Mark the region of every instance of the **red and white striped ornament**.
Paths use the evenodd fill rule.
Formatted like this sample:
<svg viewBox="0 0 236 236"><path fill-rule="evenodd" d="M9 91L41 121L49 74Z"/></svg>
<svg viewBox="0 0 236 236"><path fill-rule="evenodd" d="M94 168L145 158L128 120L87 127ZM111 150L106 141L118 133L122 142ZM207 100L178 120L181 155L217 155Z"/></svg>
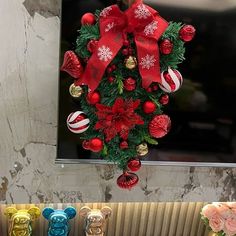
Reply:
<svg viewBox="0 0 236 236"><path fill-rule="evenodd" d="M67 121L67 126L70 131L77 134L85 132L89 127L90 120L89 120L84 112L80 111L75 111L77 112L73 112L68 116Z"/></svg>
<svg viewBox="0 0 236 236"><path fill-rule="evenodd" d="M163 91L167 93L171 93L176 91L181 87L183 80L181 73L177 70L169 68L167 73L167 71L161 73L161 82L160 87Z"/></svg>

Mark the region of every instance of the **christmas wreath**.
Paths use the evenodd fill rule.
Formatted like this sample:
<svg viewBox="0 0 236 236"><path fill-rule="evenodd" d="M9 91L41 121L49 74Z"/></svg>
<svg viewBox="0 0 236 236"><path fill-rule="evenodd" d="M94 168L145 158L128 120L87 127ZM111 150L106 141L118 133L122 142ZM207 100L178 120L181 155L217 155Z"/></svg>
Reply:
<svg viewBox="0 0 236 236"><path fill-rule="evenodd" d="M195 34L194 26L165 21L157 11L145 4L141 0L137 0L125 11L121 11L118 5L113 5L95 13L85 13L81 20L82 25L76 43L75 51L66 51L61 69L67 72L74 78L74 82L70 87L70 94L80 99L81 111L72 112L67 119L68 130L79 135L83 141L83 148L96 153L102 158L116 163L123 173L117 180L117 184L122 188L132 188L138 181L138 176L132 173L141 167L140 157L148 153L147 144L156 145L157 139L166 135L170 129L171 125L170 118L162 112L163 106L167 105L169 99L168 94L177 91L184 80L176 67L184 60L184 43L192 40Z"/></svg>

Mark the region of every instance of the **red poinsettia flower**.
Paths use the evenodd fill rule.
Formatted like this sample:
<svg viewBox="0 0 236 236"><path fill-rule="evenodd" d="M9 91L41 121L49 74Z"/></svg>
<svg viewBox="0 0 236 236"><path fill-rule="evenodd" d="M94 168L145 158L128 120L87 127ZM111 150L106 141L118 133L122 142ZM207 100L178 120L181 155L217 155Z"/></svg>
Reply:
<svg viewBox="0 0 236 236"><path fill-rule="evenodd" d="M108 142L112 139L118 134L122 139L126 140L128 139L129 131L136 125L140 125L144 124L144 122L140 116L134 112L138 107L140 103L140 100L136 100L128 99L130 100L125 100L122 98L117 98L115 101L114 105L111 107L101 104L96 104L98 121L95 126L96 131L97 130L101 130L105 135L107 143Z"/></svg>

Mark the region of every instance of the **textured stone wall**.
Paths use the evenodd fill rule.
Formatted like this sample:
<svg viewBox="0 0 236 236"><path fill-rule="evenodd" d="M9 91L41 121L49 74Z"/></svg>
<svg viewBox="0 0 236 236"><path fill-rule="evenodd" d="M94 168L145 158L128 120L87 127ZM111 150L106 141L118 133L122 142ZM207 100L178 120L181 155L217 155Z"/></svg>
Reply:
<svg viewBox="0 0 236 236"><path fill-rule="evenodd" d="M124 191L117 188L115 182L119 173L113 166L77 165L67 165L63 168L59 165L54 164L56 153L57 107L58 69L60 16L60 3L56 0L0 0L0 36L1 40L0 47L0 185L0 203L76 202L117 201L209 201L236 200L236 182L236 169L229 169L174 167L165 167L157 166L143 167L139 174L141 180L137 188L131 191Z"/></svg>

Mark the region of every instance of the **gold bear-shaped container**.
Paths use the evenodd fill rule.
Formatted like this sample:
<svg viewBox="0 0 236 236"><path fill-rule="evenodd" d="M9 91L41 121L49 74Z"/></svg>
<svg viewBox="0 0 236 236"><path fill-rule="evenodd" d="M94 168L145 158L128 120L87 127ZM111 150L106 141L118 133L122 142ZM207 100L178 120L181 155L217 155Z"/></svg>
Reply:
<svg viewBox="0 0 236 236"><path fill-rule="evenodd" d="M9 207L5 209L5 215L8 216L9 220L8 229L8 235L11 236L31 236L32 234L32 222L37 218L40 216L40 209L36 207L32 207L27 210L28 209L24 209L18 210L17 209L13 207Z"/></svg>

